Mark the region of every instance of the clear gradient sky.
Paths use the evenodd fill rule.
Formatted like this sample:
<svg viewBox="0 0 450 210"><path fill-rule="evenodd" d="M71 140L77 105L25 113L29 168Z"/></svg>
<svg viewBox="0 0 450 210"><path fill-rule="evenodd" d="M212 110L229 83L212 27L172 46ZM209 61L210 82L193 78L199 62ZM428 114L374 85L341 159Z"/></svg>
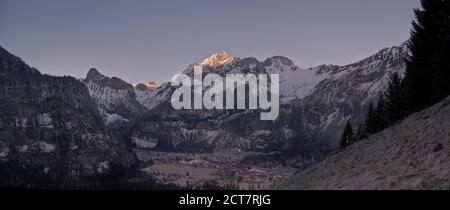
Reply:
<svg viewBox="0 0 450 210"><path fill-rule="evenodd" d="M117 76L131 83L153 80L158 82L169 81L172 75L185 69L189 64L203 59L218 50L222 49L237 57L255 57L261 60L276 55L282 55L290 58L301 67L309 67L324 63L342 65L362 59L385 47L401 44L408 39L414 8L419 7L419 0L38 0L0 0L0 45L21 58L44 73L55 75L71 75L79 78L84 77L90 67L96 67L107 76Z"/></svg>

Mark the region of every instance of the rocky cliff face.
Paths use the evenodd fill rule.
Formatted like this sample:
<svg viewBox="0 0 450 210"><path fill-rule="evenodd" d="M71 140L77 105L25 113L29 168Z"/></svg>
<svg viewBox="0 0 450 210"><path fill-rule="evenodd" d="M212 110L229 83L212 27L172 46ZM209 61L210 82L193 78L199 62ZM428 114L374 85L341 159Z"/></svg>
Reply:
<svg viewBox="0 0 450 210"><path fill-rule="evenodd" d="M14 163L24 168L33 169L35 174L62 175L75 179L84 176L90 176L106 172L111 165L131 166L135 161L135 157L128 149L122 141L111 136L106 130L95 103L90 97L88 89L79 81L71 77L55 77L42 74L35 69L31 68L21 60L0 47L0 162L5 163Z"/></svg>
<svg viewBox="0 0 450 210"><path fill-rule="evenodd" d="M365 117L367 108L371 102L376 103L379 96L387 85L392 74L396 72L400 75L404 74L406 67L404 60L408 54L408 50L406 44L400 46L384 49L374 55L363 60L352 64L340 67L335 67L323 66L315 69L318 72L325 72L330 75L313 88L315 89L301 101L299 105L300 110L297 116L299 120L299 129L302 134L302 139L310 141L318 147L323 147L325 150L337 148L342 131L348 119L357 127Z"/></svg>
<svg viewBox="0 0 450 210"><path fill-rule="evenodd" d="M116 123L125 122L129 121L147 110L142 104L137 101L135 92L133 86L118 78L114 77L111 78L101 74L96 68L91 68L83 82L89 90L89 93L96 103L104 121L108 125Z"/></svg>

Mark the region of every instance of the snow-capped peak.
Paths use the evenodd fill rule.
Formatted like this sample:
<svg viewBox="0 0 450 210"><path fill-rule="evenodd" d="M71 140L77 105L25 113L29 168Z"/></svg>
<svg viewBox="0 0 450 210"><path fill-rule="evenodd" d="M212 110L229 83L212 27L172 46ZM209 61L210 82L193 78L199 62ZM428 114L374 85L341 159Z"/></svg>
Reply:
<svg viewBox="0 0 450 210"><path fill-rule="evenodd" d="M158 86L156 82L154 81L150 81L146 84L140 83L133 84L134 89L143 91L148 90L153 90L157 88L158 88Z"/></svg>
<svg viewBox="0 0 450 210"><path fill-rule="evenodd" d="M225 51L221 50L222 51L219 51L208 58L207 58L200 63L201 65L206 66L213 67L222 66L233 61L234 59L234 57L229 54Z"/></svg>
<svg viewBox="0 0 450 210"><path fill-rule="evenodd" d="M151 89L156 89L158 86L156 82L154 81L150 81L147 83L147 87L149 87Z"/></svg>

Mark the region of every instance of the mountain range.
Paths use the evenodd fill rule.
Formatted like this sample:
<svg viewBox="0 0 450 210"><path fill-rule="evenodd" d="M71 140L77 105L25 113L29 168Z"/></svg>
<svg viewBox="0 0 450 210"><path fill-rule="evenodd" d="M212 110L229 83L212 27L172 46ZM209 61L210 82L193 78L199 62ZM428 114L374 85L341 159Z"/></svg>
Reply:
<svg viewBox="0 0 450 210"><path fill-rule="evenodd" d="M123 128L121 133L138 148L143 148L173 151L208 152L233 148L244 150L270 152L288 150L294 150L306 156L322 155L338 147L341 133L347 121L357 125L361 123L371 102L375 102L387 84L391 75L396 72L403 76L405 69L405 59L408 55L406 43L402 45L384 49L365 59L345 66L325 65L304 69L299 67L289 58L277 56L260 61L255 58L236 58L224 51L220 51L202 61L191 64L182 73L192 76L194 66L201 65L206 73L215 73L223 76L231 73L280 74L281 111L279 119L273 122L263 122L258 119L258 111L246 110L173 110L170 104L170 96L175 89L168 82L156 87L155 83L131 85L118 78L103 75L95 69L91 69L83 81L97 105L106 124L121 124Z"/></svg>
<svg viewBox="0 0 450 210"><path fill-rule="evenodd" d="M311 68L300 68L289 58L277 56L260 61L255 58L236 58L222 50L203 61L193 63L181 72L191 76L195 65L202 65L205 73L215 73L223 76L230 73L280 74L281 116L275 121L260 121L260 110L174 110L169 101L175 88L167 82L157 86L155 82L133 85L119 78L104 75L94 68L90 69L85 78L59 77L41 74L38 70L29 66L19 58L0 48L0 160L9 164L10 171L26 169L27 173L46 176L77 178L102 174L115 167L129 168L138 164L133 148L173 152L211 153L228 149L267 153L300 154L308 160L319 158L336 149L345 123L349 121L356 125L362 122L368 105L376 100L387 84L391 75L396 72L403 76L405 69L404 57L408 56L407 46L402 45L384 49L366 59L345 66L323 65Z"/></svg>

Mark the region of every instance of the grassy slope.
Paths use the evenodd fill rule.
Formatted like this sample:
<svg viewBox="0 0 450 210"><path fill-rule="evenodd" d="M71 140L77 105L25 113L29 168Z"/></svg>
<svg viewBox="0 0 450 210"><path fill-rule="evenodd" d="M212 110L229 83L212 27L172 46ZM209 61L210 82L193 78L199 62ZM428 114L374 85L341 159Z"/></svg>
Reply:
<svg viewBox="0 0 450 210"><path fill-rule="evenodd" d="M439 104L410 116L401 122L385 130L328 157L324 160L300 172L289 180L274 187L276 189L287 189L291 190L304 189L348 189L353 190L376 189L449 189L450 163L450 97Z"/></svg>

